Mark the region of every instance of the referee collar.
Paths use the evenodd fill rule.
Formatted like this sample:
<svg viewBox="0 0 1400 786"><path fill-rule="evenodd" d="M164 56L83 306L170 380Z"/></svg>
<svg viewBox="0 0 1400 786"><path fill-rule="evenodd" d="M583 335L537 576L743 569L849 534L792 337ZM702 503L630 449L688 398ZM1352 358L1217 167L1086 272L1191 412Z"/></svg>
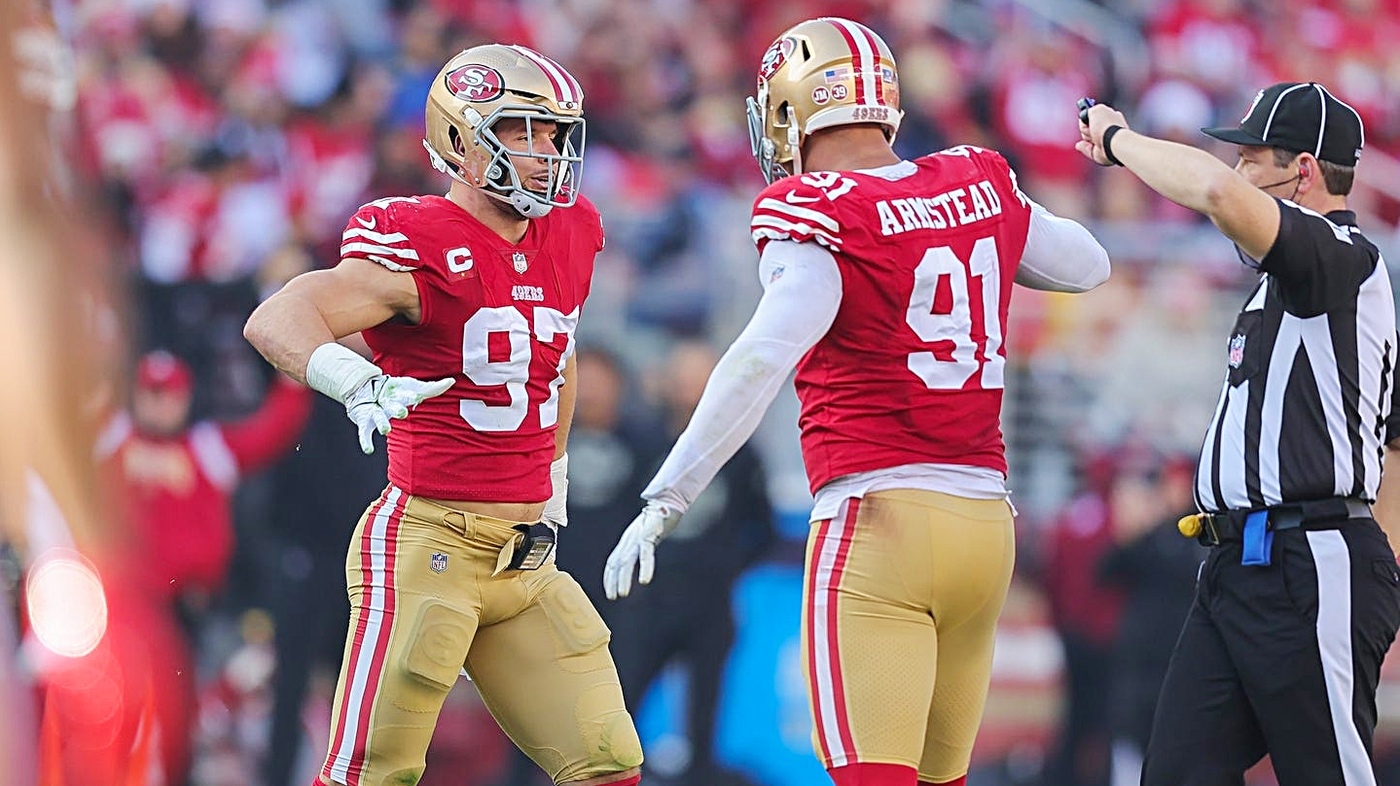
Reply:
<svg viewBox="0 0 1400 786"><path fill-rule="evenodd" d="M1335 224L1341 226L1358 227L1355 212L1351 210L1336 210L1325 214L1325 218Z"/></svg>

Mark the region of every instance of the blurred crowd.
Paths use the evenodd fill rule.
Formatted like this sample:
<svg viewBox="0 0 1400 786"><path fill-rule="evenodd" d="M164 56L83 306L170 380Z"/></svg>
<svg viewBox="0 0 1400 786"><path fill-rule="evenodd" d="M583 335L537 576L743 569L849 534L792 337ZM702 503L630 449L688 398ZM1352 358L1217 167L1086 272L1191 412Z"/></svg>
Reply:
<svg viewBox="0 0 1400 786"><path fill-rule="evenodd" d="M343 553L358 514L384 483L383 455L362 456L339 405L280 382L240 335L247 313L294 274L332 263L347 216L369 199L444 191L422 148L424 99L441 64L457 50L488 41L524 42L566 65L585 88L588 126L581 188L601 209L609 239L580 331L580 405L571 447L571 521L559 558L594 593L607 550L635 511L638 493L697 399L714 352L740 329L759 293L746 214L761 184L742 115L761 52L788 25L825 12L857 18L882 33L900 59L905 118L896 146L907 157L965 142L1003 151L1032 199L1095 227L1116 263L1111 283L1077 300L1019 289L1008 337L1007 434L1023 542L1021 581L1033 590L1041 620L1059 632L1065 716L1048 718L1042 765L1047 784L1097 786L1130 769L1156 674L1189 595L1197 558L1189 541L1161 536L1190 503L1183 485L1216 394L1219 343L1250 274L1215 232L1119 173L1093 168L1076 151L1075 99L1088 95L1116 104L1144 132L1201 145L1200 126L1232 124L1260 88L1279 79L1319 80L1358 109L1368 129L1355 204L1382 250L1397 248L1400 189L1363 173L1400 168L1400 0L1067 0L1053 4L1011 0L75 0L56 4L54 22L73 50L77 101L66 125L75 202L90 214L91 253L106 256L126 303L111 345L123 346L130 391L114 391L100 456L131 489L129 517L149 548L150 579L165 584L187 673L173 717L188 718L189 739L165 742L165 768L195 784L300 782L318 755L348 611L342 591ZM689 663L688 747L647 753L677 783L743 782L715 762L716 698L734 630L728 591L755 562L799 563L807 503L789 397L658 555L675 583L619 605L598 601L614 631L614 650L631 702L674 660ZM446 771L459 786L537 782L467 694L458 690L447 710L424 783ZM730 546L717 555L696 550L711 529Z"/></svg>

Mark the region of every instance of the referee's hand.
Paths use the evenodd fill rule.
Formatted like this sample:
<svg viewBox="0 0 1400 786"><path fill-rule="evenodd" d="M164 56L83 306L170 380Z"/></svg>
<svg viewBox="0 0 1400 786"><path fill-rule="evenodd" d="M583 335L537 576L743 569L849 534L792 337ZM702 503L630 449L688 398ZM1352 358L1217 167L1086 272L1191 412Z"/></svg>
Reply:
<svg viewBox="0 0 1400 786"><path fill-rule="evenodd" d="M1115 125L1129 127L1124 115L1117 110L1107 105L1095 103L1090 99L1087 104L1085 100L1080 100L1079 111L1081 140L1075 145L1076 149L1099 166L1109 166L1113 163L1107 157L1103 150L1103 134L1109 128Z"/></svg>

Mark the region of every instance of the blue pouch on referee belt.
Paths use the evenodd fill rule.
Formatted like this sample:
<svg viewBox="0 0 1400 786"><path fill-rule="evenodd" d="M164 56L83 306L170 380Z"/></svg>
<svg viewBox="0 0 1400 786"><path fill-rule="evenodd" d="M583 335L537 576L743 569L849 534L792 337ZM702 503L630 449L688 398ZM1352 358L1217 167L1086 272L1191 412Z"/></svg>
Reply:
<svg viewBox="0 0 1400 786"><path fill-rule="evenodd" d="M1258 565L1267 566L1271 564L1271 550L1274 532L1267 527L1268 510L1251 512L1247 517L1243 533L1243 546L1241 560L1241 564L1247 566Z"/></svg>

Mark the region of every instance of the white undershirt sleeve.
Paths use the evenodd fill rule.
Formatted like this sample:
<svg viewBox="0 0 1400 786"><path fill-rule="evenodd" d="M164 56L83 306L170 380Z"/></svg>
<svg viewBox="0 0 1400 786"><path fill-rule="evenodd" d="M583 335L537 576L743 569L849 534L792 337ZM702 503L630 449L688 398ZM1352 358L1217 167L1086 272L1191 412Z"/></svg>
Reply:
<svg viewBox="0 0 1400 786"><path fill-rule="evenodd" d="M813 242L773 241L766 244L760 260L760 272L765 292L748 324L717 363L688 425L642 496L683 512L705 488L720 469L752 435L781 386L803 356L828 332L838 312L842 296L841 274L833 255Z"/></svg>
<svg viewBox="0 0 1400 786"><path fill-rule="evenodd" d="M1105 282L1109 278L1110 264L1107 253L1087 229L1073 220L1055 216L1039 204L1031 202L1032 212L1028 237L1015 279L1016 283L1033 289L1075 293L1088 291Z"/></svg>

